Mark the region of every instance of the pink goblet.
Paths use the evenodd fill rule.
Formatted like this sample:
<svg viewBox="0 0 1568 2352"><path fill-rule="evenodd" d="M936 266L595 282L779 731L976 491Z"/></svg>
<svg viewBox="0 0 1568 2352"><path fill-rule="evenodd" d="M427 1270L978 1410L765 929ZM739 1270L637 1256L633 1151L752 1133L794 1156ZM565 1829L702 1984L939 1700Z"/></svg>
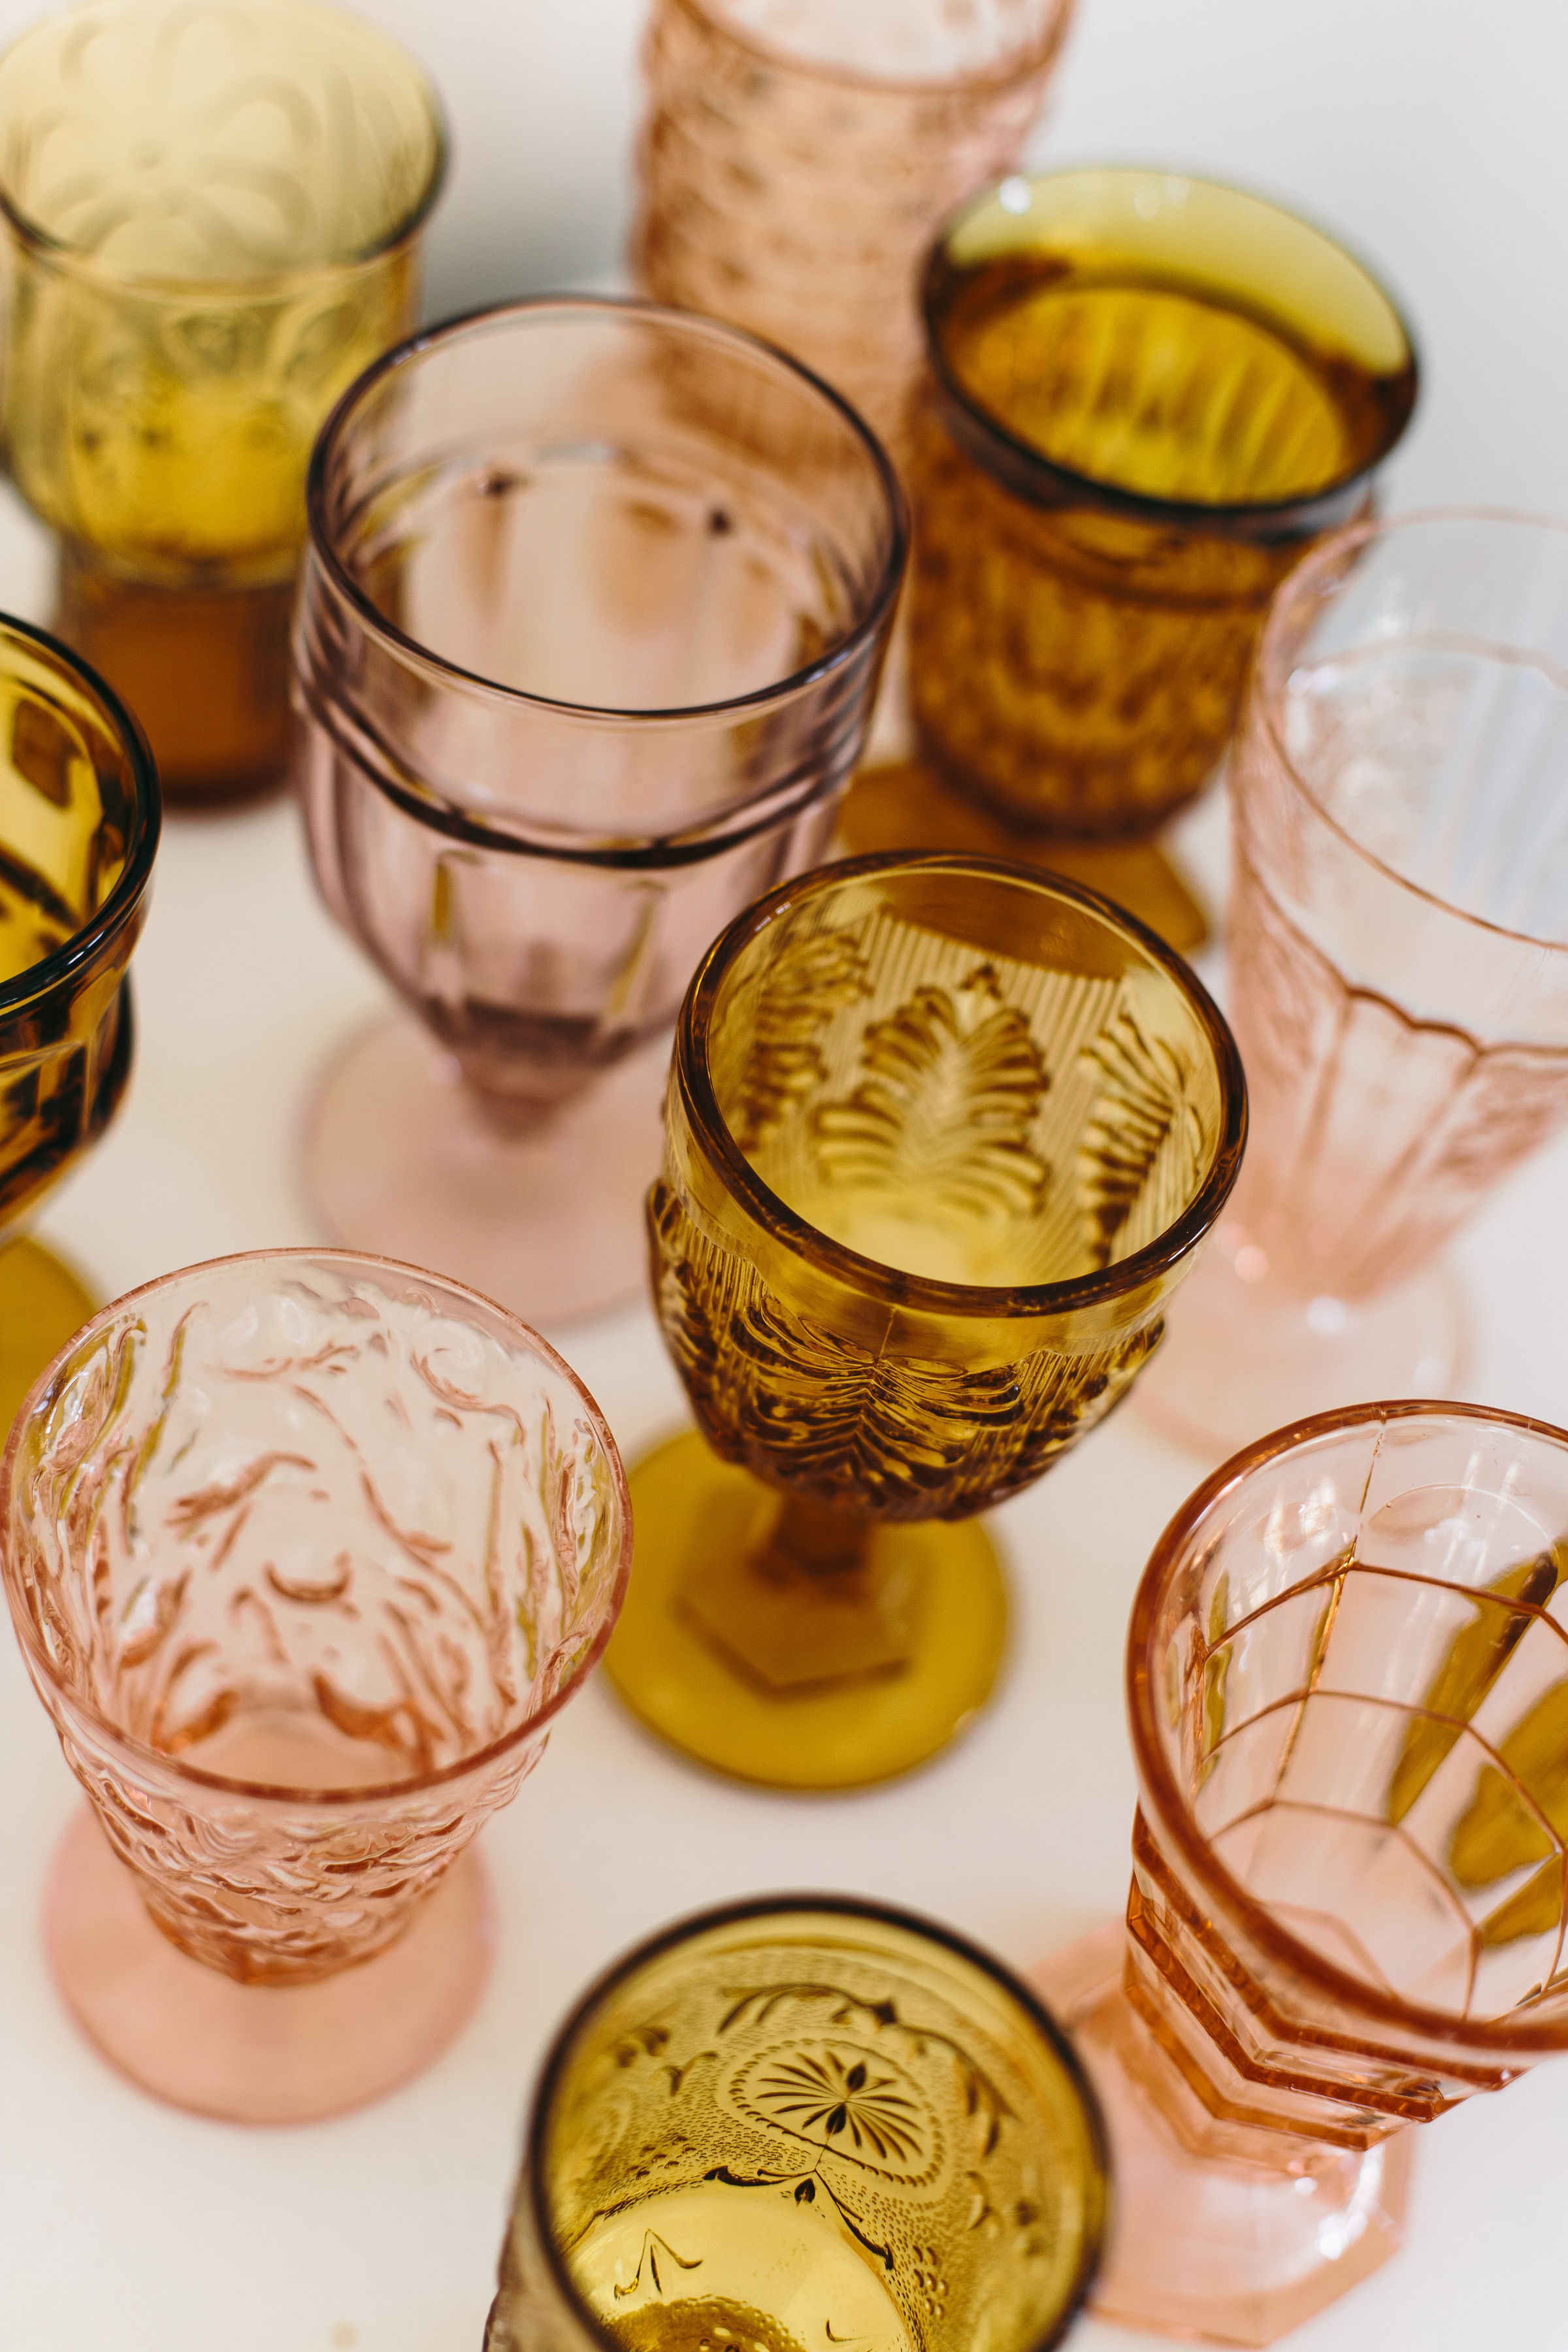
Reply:
<svg viewBox="0 0 1568 2352"><path fill-rule="evenodd" d="M91 1806L66 1835L46 1903L46 1940L61 1992L91 2037L134 2080L177 2104L242 2121L301 2121L379 2095L428 2063L460 2026L485 1978L490 1933L485 1884L469 1842L539 1759L552 1718L594 1666L617 1612L630 1560L630 1521L620 1460L597 1408L553 1350L489 1300L418 1271L339 1253L279 1251L228 1259L172 1274L102 1310L65 1349L31 1391L0 1466L0 1563L26 1664Z"/></svg>

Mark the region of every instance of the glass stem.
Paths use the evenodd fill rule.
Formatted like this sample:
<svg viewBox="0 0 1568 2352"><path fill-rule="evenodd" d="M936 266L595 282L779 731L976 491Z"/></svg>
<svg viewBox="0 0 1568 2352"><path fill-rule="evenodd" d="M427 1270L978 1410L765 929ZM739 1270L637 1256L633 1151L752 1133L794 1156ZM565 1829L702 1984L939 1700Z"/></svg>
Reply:
<svg viewBox="0 0 1568 2352"><path fill-rule="evenodd" d="M789 1494L766 1539L752 1556L756 1571L773 1581L792 1581L803 1577L835 1582L858 1580L866 1568L876 1521L798 1494Z"/></svg>

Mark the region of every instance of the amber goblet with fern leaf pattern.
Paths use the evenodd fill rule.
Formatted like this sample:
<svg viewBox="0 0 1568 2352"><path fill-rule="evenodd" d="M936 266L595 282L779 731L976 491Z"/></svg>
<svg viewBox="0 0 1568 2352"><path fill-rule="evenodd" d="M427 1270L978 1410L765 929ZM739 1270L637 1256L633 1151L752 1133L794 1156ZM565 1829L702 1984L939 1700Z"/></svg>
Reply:
<svg viewBox="0 0 1568 2352"><path fill-rule="evenodd" d="M851 1787L904 1770L939 1750L988 1695L1005 1643L1003 1573L973 1516L1031 1483L1121 1400L1160 1339L1164 1306L1235 1181L1247 1118L1242 1068L1223 1018L1180 958L1114 906L1045 873L978 857L868 857L819 869L756 903L710 950L682 1005L668 1100L664 1171L648 1200L653 1281L662 1330L702 1428L646 1458L632 1479L639 1534L637 1571L606 1668L638 1717L686 1752L731 1774L784 1787Z"/></svg>

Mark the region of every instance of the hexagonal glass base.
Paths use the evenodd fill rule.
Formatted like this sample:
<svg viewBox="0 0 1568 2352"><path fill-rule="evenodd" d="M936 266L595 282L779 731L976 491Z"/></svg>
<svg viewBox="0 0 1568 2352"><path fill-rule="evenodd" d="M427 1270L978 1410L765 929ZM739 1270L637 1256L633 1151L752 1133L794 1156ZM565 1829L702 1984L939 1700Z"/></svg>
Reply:
<svg viewBox="0 0 1568 2352"><path fill-rule="evenodd" d="M18 1239L0 1246L0 1446L35 1379L78 1328L95 1310L96 1303L72 1269L35 1240Z"/></svg>

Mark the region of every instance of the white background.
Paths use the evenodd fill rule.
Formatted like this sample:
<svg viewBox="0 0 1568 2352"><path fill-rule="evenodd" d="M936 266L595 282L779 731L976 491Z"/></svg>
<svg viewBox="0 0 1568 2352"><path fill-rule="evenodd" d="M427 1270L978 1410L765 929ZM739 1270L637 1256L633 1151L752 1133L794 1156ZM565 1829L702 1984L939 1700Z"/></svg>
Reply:
<svg viewBox="0 0 1568 2352"><path fill-rule="evenodd" d="M35 2352L477 2352L530 2077L542 2040L577 1987L621 1947L676 1912L740 1891L810 1885L874 1893L944 1915L1023 1966L1123 1900L1132 1793L1121 1718L1121 1632L1143 1557L1199 1469L1122 1417L998 1517L1013 1570L1018 1636L1005 1691L969 1741L921 1777L885 1792L813 1803L763 1797L701 1778L646 1742L597 1685L567 1712L544 1764L485 1839L501 1901L500 1958L479 2016L450 2054L416 2086L363 2115L306 2130L254 2134L178 2116L121 2085L61 2016L45 1980L36 1923L43 1871L75 1791L8 1642L0 1642L0 2348ZM1568 201L1563 180L1568 5L1542 0L1085 0L1038 152L1047 158L1145 160L1199 168L1275 193L1335 227L1378 264L1414 317L1426 370L1421 413L1392 474L1392 505L1479 499L1568 513ZM291 1172L300 1103L321 1055L378 998L378 983L313 901L289 808L237 819L170 824L137 976L142 1048L132 1098L110 1139L51 1204L43 1229L76 1255L106 1296L184 1261L313 1235ZM512 292L607 278L621 250L638 0L379 0L367 11L421 51L446 91L458 142L455 172L430 246L431 314ZM1411 2248L1292 2342L1302 2351L1563 2352L1568 2328L1560 2285L1568 2066L1471 2105L1424 2134ZM1568 1150L1527 1169L1491 1206L1458 1253L1477 1328L1468 1387L1485 1400L1568 1422ZM679 1393L645 1315L559 1335L630 1453L680 1417ZM0 604L44 616L47 588L38 549L14 518L0 533ZM1083 2352L1142 2341L1086 2323ZM34 13L0 0L0 36Z"/></svg>

